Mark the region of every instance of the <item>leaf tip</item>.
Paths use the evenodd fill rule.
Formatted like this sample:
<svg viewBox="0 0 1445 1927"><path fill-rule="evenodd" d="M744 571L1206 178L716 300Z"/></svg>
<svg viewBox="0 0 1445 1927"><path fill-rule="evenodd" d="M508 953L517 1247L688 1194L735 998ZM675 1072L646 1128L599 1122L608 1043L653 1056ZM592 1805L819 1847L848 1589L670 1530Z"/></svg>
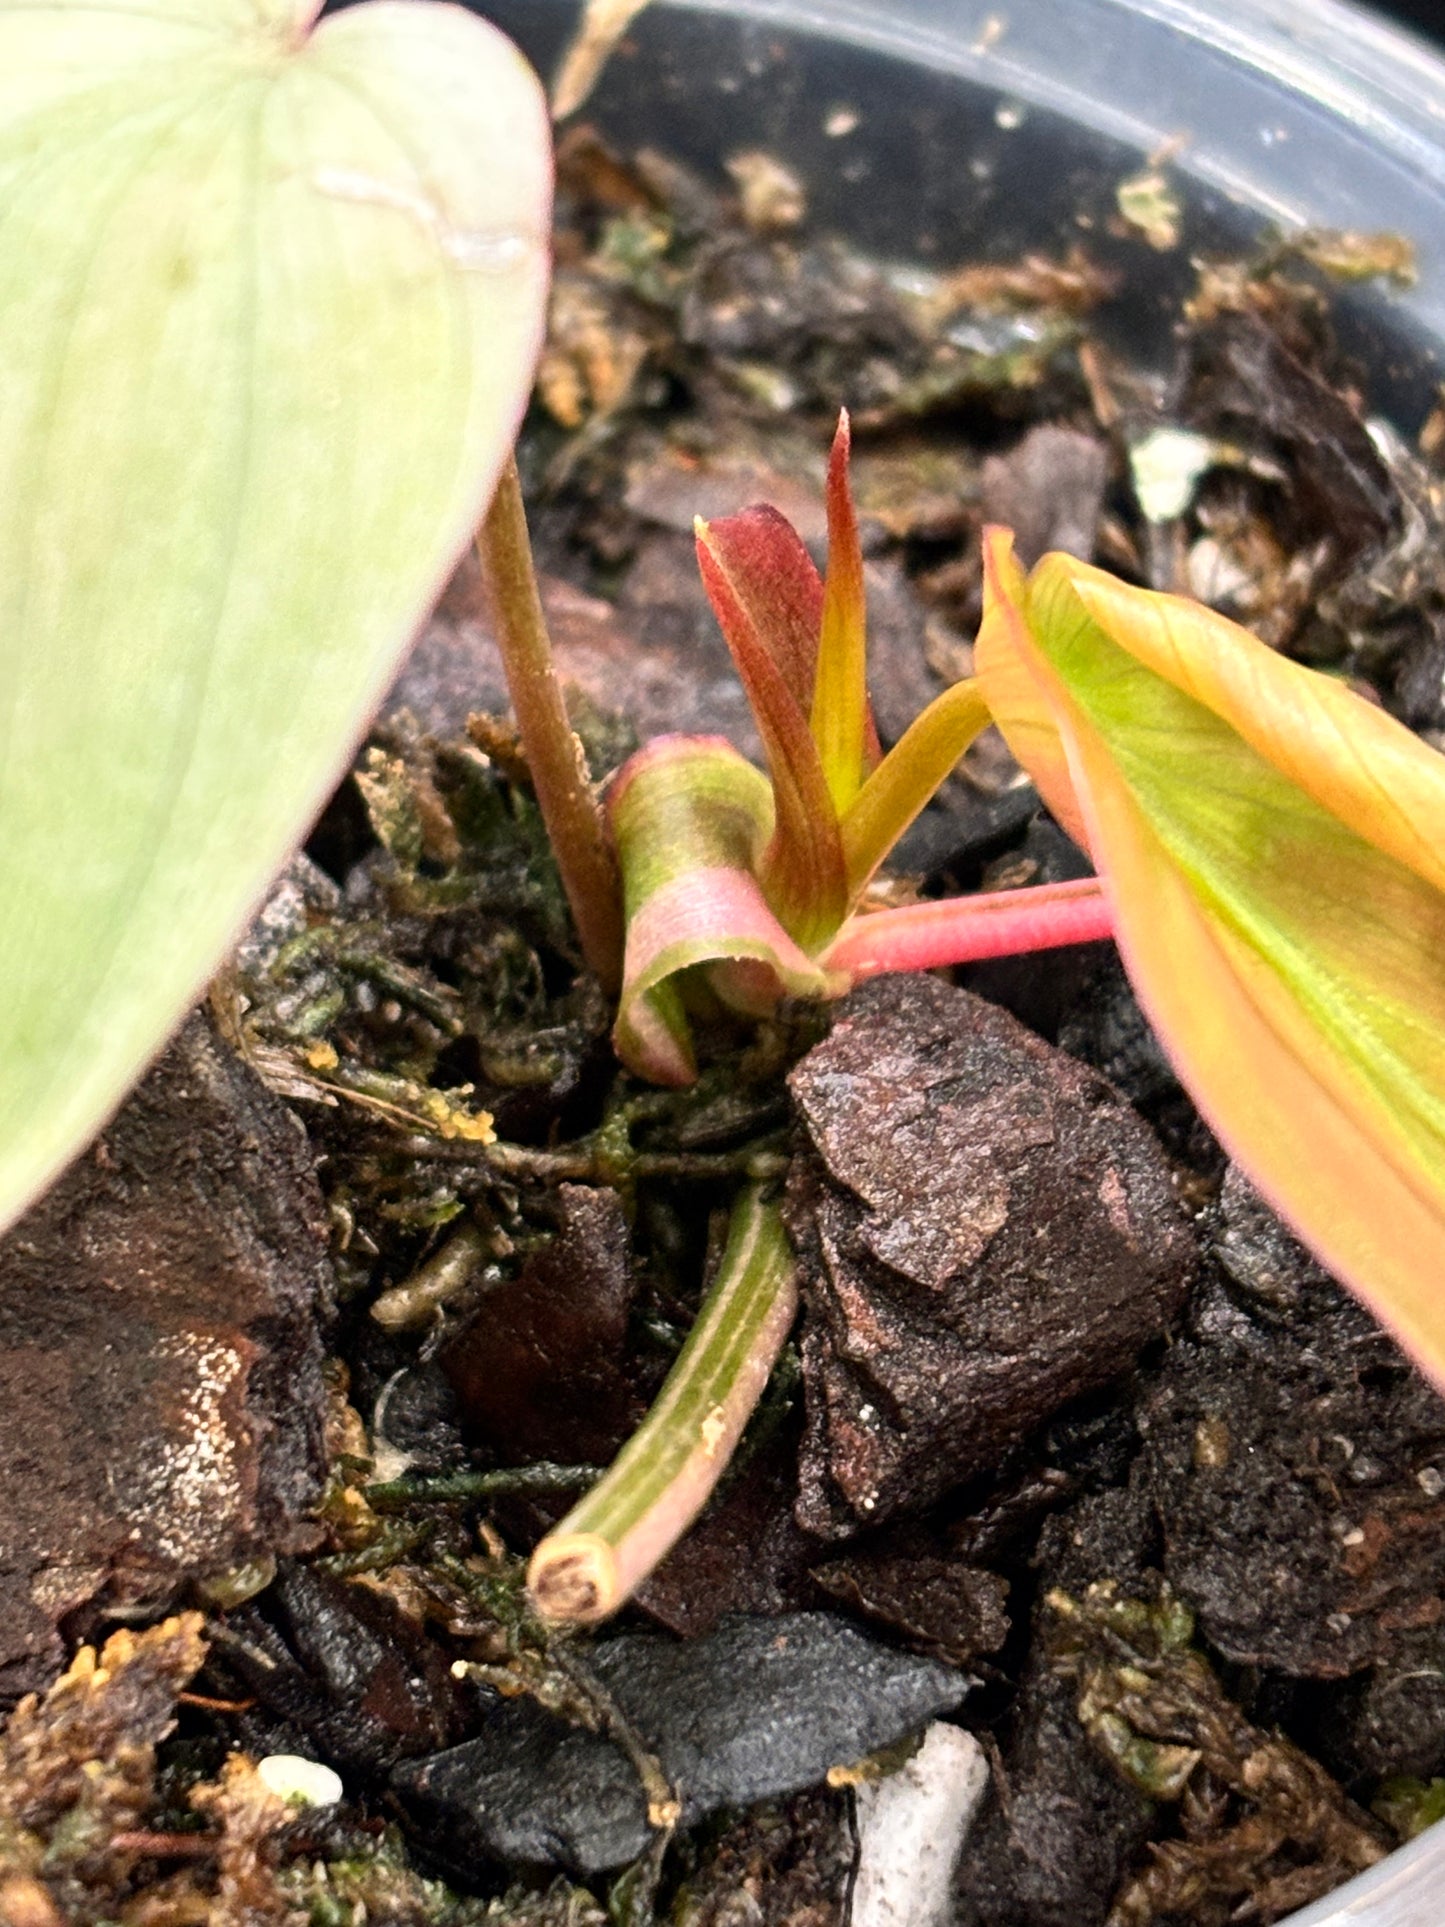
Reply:
<svg viewBox="0 0 1445 1927"><path fill-rule="evenodd" d="M851 418L848 410L845 406L840 408L837 425L830 452L830 481L834 481L840 468L845 478L851 453Z"/></svg>

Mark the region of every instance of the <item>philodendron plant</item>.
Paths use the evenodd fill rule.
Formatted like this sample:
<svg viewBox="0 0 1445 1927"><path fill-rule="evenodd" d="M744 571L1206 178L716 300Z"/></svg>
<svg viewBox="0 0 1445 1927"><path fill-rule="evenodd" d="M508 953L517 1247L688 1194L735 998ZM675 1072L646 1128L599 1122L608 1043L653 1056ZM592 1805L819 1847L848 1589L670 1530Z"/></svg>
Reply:
<svg viewBox="0 0 1445 1927"><path fill-rule="evenodd" d="M568 730L542 627L511 448L542 330L551 165L540 89L509 44L459 8L370 0L315 27L311 0L0 0L0 348L0 670L5 682L0 858L0 1225L10 1220L102 1123L199 988L340 774L406 644L476 525L525 748L589 965L619 996L616 1049L637 1075L677 1084L695 1075L690 1011L723 1005L750 1016L789 996L835 997L861 976L1114 934L1139 993L1185 1083L1226 1146L1311 1247L1445 1384L1445 986L1445 761L1344 685L1288 662L1219 616L1054 555L1025 579L1003 532L990 533L976 679L947 690L883 756L867 701L865 588L841 425L829 468L826 578L786 522L766 507L698 527L698 560L767 749L767 777L719 739L665 738L644 747L598 804ZM750 1183L698 1325L640 1436L532 1561L535 1603L558 1618L593 1619L615 1608L706 1499L789 1327L795 1272L775 1201ZM1081 884L884 909L869 899L875 869L976 733L992 718L1099 875Z"/></svg>
<svg viewBox="0 0 1445 1927"><path fill-rule="evenodd" d="M848 479L849 425L844 415L833 444L827 480L828 570L822 581L798 535L782 516L765 505L696 529L703 579L757 721L771 773L766 779L729 744L717 738L660 736L633 758L612 784L607 801L625 886L626 970L615 1036L619 1056L639 1074L664 1083L686 1083L695 1075L685 1003L700 988L743 1013L765 1011L782 996L835 996L861 976L1108 934L1107 913L1096 882L908 909L860 919L855 915L881 862L991 717L978 682L959 681L930 704L886 757L880 754L867 697L864 569Z"/></svg>
<svg viewBox="0 0 1445 1927"><path fill-rule="evenodd" d="M1131 587L1067 555L1048 556L1026 579L1003 529L984 533L985 606L972 679L953 686L880 759L866 703L864 581L848 487L846 418L829 465L829 574L821 585L798 537L775 511L759 508L697 530L700 569L760 727L772 783L716 738L664 737L643 748L614 780L608 800L627 896L626 969L615 1039L624 1062L661 1082L690 1079L689 997L761 1012L786 995L836 996L863 976L1114 934L1135 987L1182 1079L1222 1142L1323 1262L1370 1304L1439 1383L1445 1380L1445 912L1445 759L1345 684L1284 659L1237 625L1191 601ZM874 869L984 722L995 720L1057 819L1096 862L1095 880L869 912L864 893ZM586 1619L610 1610L699 1503L695 1463L652 1490L632 1448L534 1556L531 1583L543 1609ZM740 1287L725 1264L713 1300Z"/></svg>
<svg viewBox="0 0 1445 1927"><path fill-rule="evenodd" d="M759 722L773 783L715 739L661 738L641 751L614 781L609 799L627 895L627 966L615 1041L626 1062L660 1080L687 1077L686 987L702 968L710 995L746 1010L787 994L836 995L862 976L1113 934L1142 1001L1185 1084L1227 1148L1327 1265L1445 1382L1445 869L1445 758L1343 682L1285 659L1236 624L1191 601L1134 588L1068 555L1050 555L1025 579L1005 530L985 532L985 600L974 679L954 685L879 760L866 709L862 570L846 486L846 422L835 445L829 480L830 557L825 593L796 534L770 509L697 528L700 568ZM979 728L994 719L1055 816L1095 861L1097 880L869 912L860 900L873 870Z"/></svg>

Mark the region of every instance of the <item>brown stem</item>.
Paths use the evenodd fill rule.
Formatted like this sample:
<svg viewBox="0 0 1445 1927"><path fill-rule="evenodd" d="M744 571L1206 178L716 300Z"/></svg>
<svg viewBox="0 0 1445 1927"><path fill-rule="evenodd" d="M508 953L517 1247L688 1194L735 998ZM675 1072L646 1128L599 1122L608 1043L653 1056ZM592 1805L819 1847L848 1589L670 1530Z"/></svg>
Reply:
<svg viewBox="0 0 1445 1927"><path fill-rule="evenodd" d="M620 880L603 816L588 779L581 747L567 720L534 570L516 461L510 457L476 541L510 694L531 777L587 963L610 996L616 996L622 981L623 929Z"/></svg>

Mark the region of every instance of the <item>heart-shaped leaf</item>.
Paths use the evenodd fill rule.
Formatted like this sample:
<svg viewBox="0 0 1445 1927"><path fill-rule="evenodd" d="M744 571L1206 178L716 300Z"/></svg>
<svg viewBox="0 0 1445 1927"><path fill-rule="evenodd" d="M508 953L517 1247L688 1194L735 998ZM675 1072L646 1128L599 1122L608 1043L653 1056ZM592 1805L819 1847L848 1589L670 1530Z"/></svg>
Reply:
<svg viewBox="0 0 1445 1927"><path fill-rule="evenodd" d="M0 0L0 894L0 1222L11 1217L100 1124L207 976L335 782L410 637L481 515L520 416L543 321L551 176L544 107L534 78L508 42L460 9L376 0L313 26L308 0Z"/></svg>
<svg viewBox="0 0 1445 1927"><path fill-rule="evenodd" d="M1328 1267L1371 1304L1440 1383L1445 1383L1445 1298L1439 1279L1445 1236L1445 882L1445 759L1343 684L1281 658L1238 626L1191 602L1134 589L1069 557L1049 556L1025 581L999 531L986 544L986 602L975 662L1003 728L1054 804L1079 817L1112 902L1116 935L1132 980L1185 1084L1228 1149Z"/></svg>

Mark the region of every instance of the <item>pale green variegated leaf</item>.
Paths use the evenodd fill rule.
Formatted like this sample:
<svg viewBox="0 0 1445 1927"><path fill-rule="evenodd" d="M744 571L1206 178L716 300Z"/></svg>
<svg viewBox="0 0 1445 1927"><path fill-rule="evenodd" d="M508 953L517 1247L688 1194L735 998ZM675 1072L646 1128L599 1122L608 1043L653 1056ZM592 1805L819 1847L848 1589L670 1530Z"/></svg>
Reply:
<svg viewBox="0 0 1445 1927"><path fill-rule="evenodd" d="M613 1040L619 1056L635 1073L663 1084L689 1084L696 1074L683 991L687 972L696 984L698 973L732 1007L756 1012L784 994L820 996L843 986L804 954L769 909L756 872L773 829L772 794L767 779L722 738L665 736L656 738L627 763L606 799L623 879L627 931L623 989Z"/></svg>
<svg viewBox="0 0 1445 1927"><path fill-rule="evenodd" d="M287 0L0 0L0 887L0 1219L10 1218L102 1121L203 982L336 779L406 644L481 514L520 415L543 322L550 178L544 108L533 76L501 36L460 9L376 0L312 27L315 6Z"/></svg>
<svg viewBox="0 0 1445 1927"><path fill-rule="evenodd" d="M1131 589L1067 557L1046 558L1026 584L1006 567L991 569L982 681L1001 671L1018 754L1042 743L1045 777L1060 752L1109 896L1122 957L1183 1081L1225 1145L1327 1266L1365 1298L1440 1382L1445 1382L1445 969L1444 759L1342 685L1280 658L1244 631L1192 603ZM1032 680L1037 715L1018 702L1021 673Z"/></svg>

